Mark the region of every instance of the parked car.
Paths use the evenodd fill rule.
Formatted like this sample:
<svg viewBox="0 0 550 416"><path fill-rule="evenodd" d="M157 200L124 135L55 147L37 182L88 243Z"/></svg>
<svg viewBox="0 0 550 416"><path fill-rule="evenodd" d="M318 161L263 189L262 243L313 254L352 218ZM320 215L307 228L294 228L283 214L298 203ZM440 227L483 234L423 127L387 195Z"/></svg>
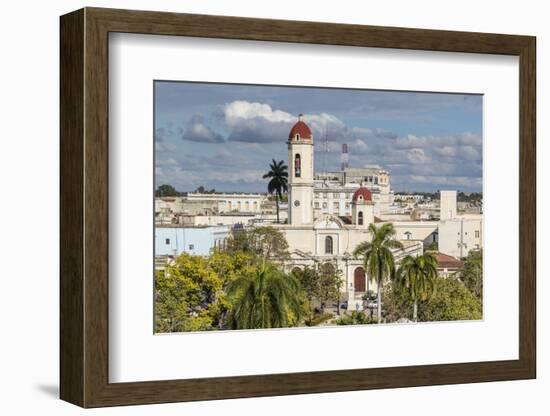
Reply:
<svg viewBox="0 0 550 416"><path fill-rule="evenodd" d="M340 308L346 310L348 309L348 301L345 301L340 304Z"/></svg>

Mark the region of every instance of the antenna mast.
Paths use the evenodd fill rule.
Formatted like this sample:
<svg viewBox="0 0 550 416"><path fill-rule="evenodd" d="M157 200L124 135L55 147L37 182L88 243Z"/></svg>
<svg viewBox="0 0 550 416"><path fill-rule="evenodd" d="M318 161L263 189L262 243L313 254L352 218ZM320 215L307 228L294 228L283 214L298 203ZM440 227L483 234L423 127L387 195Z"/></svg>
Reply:
<svg viewBox="0 0 550 416"><path fill-rule="evenodd" d="M327 163L329 150L328 139L328 126L326 122L325 123L324 145L323 164L323 176L325 181L326 181L327 171Z"/></svg>
<svg viewBox="0 0 550 416"><path fill-rule="evenodd" d="M344 171L345 171L346 168L348 168L349 158L348 151L348 147L347 143L343 143L345 144L342 144L341 163L341 170Z"/></svg>

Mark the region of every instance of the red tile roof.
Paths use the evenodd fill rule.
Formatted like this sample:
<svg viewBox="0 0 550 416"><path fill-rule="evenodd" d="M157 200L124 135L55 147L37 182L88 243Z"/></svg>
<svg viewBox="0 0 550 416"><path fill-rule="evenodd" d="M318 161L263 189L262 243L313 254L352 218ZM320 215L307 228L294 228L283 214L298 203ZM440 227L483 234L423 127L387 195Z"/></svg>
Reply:
<svg viewBox="0 0 550 416"><path fill-rule="evenodd" d="M361 187L355 191L352 198L352 202L356 202L361 196L363 201L372 201L372 197L371 193L368 189L364 187Z"/></svg>
<svg viewBox="0 0 550 416"><path fill-rule="evenodd" d="M301 139L307 139L311 140L312 138L312 133L308 125L302 121L300 120L293 126L289 134L289 139L295 138L294 137L298 134L300 138Z"/></svg>
<svg viewBox="0 0 550 416"><path fill-rule="evenodd" d="M439 252L431 252L436 258L438 265L438 267L442 268L451 269L462 269L464 266L464 262L452 256Z"/></svg>

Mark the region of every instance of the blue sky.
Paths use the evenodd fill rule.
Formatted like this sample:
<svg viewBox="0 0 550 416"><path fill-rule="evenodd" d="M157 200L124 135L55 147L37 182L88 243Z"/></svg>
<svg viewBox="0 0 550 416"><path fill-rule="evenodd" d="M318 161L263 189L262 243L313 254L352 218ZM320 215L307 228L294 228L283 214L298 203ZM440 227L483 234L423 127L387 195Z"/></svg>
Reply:
<svg viewBox="0 0 550 416"><path fill-rule="evenodd" d="M399 191L436 191L440 189L457 189L468 192L482 190L482 95L475 95L270 86L156 81L155 88L155 184L169 183L180 191L194 191L199 185L221 191L264 192L267 184L262 178L272 158L287 161L287 134L301 112L313 131L315 147L315 171L339 170L341 143L348 143L350 167L360 167L376 165L390 170L392 189Z"/></svg>

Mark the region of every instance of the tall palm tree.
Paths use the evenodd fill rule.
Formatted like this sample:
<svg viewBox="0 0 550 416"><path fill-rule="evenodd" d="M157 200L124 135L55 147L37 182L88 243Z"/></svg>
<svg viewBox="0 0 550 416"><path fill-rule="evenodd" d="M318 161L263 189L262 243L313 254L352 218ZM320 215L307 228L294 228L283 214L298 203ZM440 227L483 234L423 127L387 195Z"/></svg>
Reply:
<svg viewBox="0 0 550 416"><path fill-rule="evenodd" d="M395 262L392 249L400 249L403 247L401 243L394 239L395 233L395 229L391 223L386 223L378 228L372 223L368 226L368 231L371 237L371 241L366 241L358 245L352 254L356 257L362 257L364 261L364 267L370 280L377 282L377 319L379 324L381 321L381 292L382 286L387 278L392 277L395 271Z"/></svg>
<svg viewBox="0 0 550 416"><path fill-rule="evenodd" d="M404 293L408 294L413 301L413 321L417 322L418 316L418 300L426 300L435 293L435 284L438 276L437 269L437 261L434 255L430 253L426 253L415 257L411 256L406 256L402 261L395 275L395 282L401 288Z"/></svg>
<svg viewBox="0 0 550 416"><path fill-rule="evenodd" d="M240 277L235 280L228 286L227 293L233 303L229 317L229 324L232 329L278 328L291 326L294 321L301 319L302 311L301 285L294 276L285 274L270 264L266 264L253 275Z"/></svg>
<svg viewBox="0 0 550 416"><path fill-rule="evenodd" d="M276 198L277 223L279 223L279 201L282 197L282 193L288 191L288 166L284 164L284 161L282 160L278 162L274 159L272 159L272 163L270 165L270 171L263 175L264 180L265 179L269 178L270 180L268 184L268 192L271 194L275 194Z"/></svg>

